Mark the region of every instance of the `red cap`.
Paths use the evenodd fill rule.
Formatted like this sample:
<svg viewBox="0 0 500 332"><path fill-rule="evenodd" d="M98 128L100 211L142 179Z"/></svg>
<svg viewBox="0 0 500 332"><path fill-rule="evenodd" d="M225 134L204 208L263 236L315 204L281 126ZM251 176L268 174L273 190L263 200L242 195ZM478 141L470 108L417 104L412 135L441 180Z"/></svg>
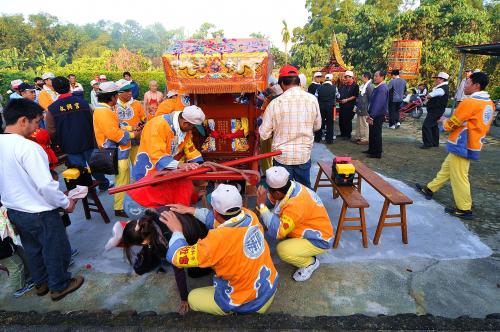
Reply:
<svg viewBox="0 0 500 332"><path fill-rule="evenodd" d="M291 65L286 65L280 69L279 73L279 77L296 76L300 75L299 74L299 72L297 68Z"/></svg>

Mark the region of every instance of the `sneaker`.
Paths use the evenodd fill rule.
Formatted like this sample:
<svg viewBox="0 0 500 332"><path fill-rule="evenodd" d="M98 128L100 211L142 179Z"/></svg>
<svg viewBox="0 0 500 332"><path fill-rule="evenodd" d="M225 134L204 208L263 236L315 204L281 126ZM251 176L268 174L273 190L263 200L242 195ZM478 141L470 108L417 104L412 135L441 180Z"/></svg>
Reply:
<svg viewBox="0 0 500 332"><path fill-rule="evenodd" d="M84 278L81 276L77 276L77 277L70 279L67 288L59 292L50 292L50 296L53 301L58 301L62 299L67 295L75 291L81 287L84 282Z"/></svg>
<svg viewBox="0 0 500 332"><path fill-rule="evenodd" d="M71 251L71 257L73 258L79 254L79 253L78 249L74 248L72 248Z"/></svg>
<svg viewBox="0 0 500 332"><path fill-rule="evenodd" d="M70 260L69 266L68 264L68 268L74 265L75 261L72 257Z"/></svg>
<svg viewBox="0 0 500 332"><path fill-rule="evenodd" d="M25 286L17 291L12 295L16 298L18 298L22 296L33 289L35 286L35 284L31 281L27 282L26 282Z"/></svg>
<svg viewBox="0 0 500 332"><path fill-rule="evenodd" d="M425 186L419 185L421 184L416 183L415 186L418 192L419 192L424 195L424 196L427 200L431 200L433 197L433 192Z"/></svg>
<svg viewBox="0 0 500 332"><path fill-rule="evenodd" d="M45 282L40 285L36 285L35 288L37 296L42 296L46 295L49 291L48 284L49 283Z"/></svg>
<svg viewBox="0 0 500 332"><path fill-rule="evenodd" d="M314 271L318 268L320 264L319 260L315 257L314 258L315 262L308 266L303 268L299 268L293 275L293 279L296 281L301 282L308 280L311 276Z"/></svg>
<svg viewBox="0 0 500 332"><path fill-rule="evenodd" d="M400 128L401 125L400 122L397 122L395 126L396 129Z"/></svg>
<svg viewBox="0 0 500 332"><path fill-rule="evenodd" d="M457 208L445 208L445 212L451 215L462 219L471 220L473 219L473 215L472 210L461 210Z"/></svg>
<svg viewBox="0 0 500 332"><path fill-rule="evenodd" d="M389 126L389 129L396 129L396 125L391 125L393 126Z"/></svg>

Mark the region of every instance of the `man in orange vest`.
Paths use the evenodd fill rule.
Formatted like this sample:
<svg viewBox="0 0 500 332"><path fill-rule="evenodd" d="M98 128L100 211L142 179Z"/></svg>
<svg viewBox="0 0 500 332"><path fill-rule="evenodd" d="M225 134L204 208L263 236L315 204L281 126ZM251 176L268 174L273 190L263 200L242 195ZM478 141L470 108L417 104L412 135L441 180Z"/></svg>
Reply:
<svg viewBox="0 0 500 332"><path fill-rule="evenodd" d="M446 182L450 181L456 208L445 208L445 212L464 219L473 219L472 201L468 176L469 172L470 160L479 160L479 155L483 145L483 141L490 128L493 118L495 106L485 89L489 81L487 74L480 72L475 72L465 81L464 93L470 97L461 101L454 114L447 120L443 124L444 129L450 133L447 144L448 154L435 178L425 186L416 183L417 190L428 199L432 199L433 194L441 188Z"/></svg>

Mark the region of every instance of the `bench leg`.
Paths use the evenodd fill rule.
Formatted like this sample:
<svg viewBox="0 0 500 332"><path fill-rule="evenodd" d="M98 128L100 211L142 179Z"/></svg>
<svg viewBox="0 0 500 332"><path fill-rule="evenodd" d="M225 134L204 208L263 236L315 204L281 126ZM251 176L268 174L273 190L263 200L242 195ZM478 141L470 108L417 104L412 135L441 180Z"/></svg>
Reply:
<svg viewBox="0 0 500 332"><path fill-rule="evenodd" d="M84 210L85 218L87 219L91 219L90 209L89 206L88 197L84 197L82 200L82 202Z"/></svg>
<svg viewBox="0 0 500 332"><path fill-rule="evenodd" d="M344 219L346 214L347 206L345 202L344 202L342 207L336 232L334 242L333 247L335 250L338 246L341 237L342 229L343 231Z"/></svg>
<svg viewBox="0 0 500 332"><path fill-rule="evenodd" d="M402 238L402 242L405 244L408 244L407 233L406 211L406 205L402 204L401 206L400 204L401 223Z"/></svg>
<svg viewBox="0 0 500 332"><path fill-rule="evenodd" d="M322 172L322 170L320 166L319 169L316 179L315 184L313 189L316 193L319 185L319 184Z"/></svg>
<svg viewBox="0 0 500 332"><path fill-rule="evenodd" d="M389 202L388 199L385 199L383 207L379 220L375 235L373 240L373 244L376 245L378 245L381 234L383 228L389 206Z"/></svg>
<svg viewBox="0 0 500 332"><path fill-rule="evenodd" d="M365 217L364 208L359 208L360 217L362 237L363 246L364 248L368 248L367 232L366 227Z"/></svg>

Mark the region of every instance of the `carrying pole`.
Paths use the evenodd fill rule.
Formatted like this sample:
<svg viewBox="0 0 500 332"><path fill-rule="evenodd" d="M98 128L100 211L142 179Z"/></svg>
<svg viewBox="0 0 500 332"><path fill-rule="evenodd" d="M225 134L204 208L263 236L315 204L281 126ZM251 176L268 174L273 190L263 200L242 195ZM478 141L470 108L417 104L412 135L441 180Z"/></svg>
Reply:
<svg viewBox="0 0 500 332"><path fill-rule="evenodd" d="M150 180L121 186L109 189L109 194L114 194L139 188L146 186L151 185L162 183L168 181L179 179L202 174L203 174L213 170L207 167L200 167L200 168L184 172L171 174L150 179ZM279 150L271 152L262 154L229 161L221 163L221 165L228 166L234 166L256 161L267 158L277 156L283 153Z"/></svg>

